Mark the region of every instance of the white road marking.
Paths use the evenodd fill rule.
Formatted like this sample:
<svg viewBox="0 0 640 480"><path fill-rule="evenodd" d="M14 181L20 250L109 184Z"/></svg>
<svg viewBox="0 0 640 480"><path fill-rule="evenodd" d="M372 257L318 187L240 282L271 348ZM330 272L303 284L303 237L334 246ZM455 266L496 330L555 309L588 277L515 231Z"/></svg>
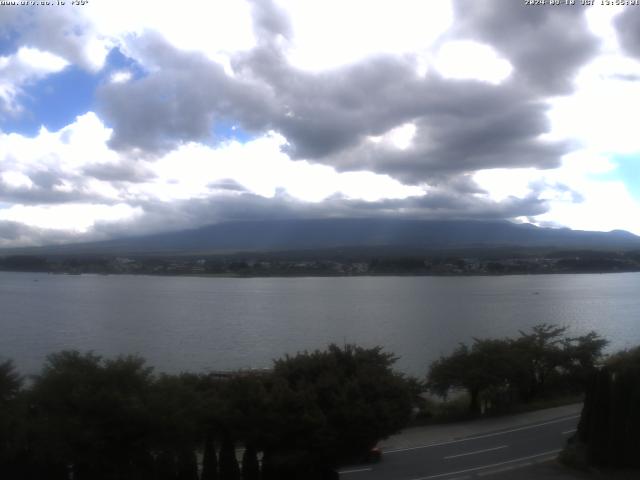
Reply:
<svg viewBox="0 0 640 480"><path fill-rule="evenodd" d="M564 432L563 430L562 435L566 435L571 434L577 431L577 429L573 429L565 431Z"/></svg>
<svg viewBox="0 0 640 480"><path fill-rule="evenodd" d="M412 447L388 450L384 450L384 455L433 447L453 444L468 441L496 436L519 431L525 430L556 423L560 423L572 419L579 418L581 415L574 415L537 424L520 427L508 430L460 439L437 443L428 444Z"/></svg>
<svg viewBox="0 0 640 480"><path fill-rule="evenodd" d="M450 459L477 454L503 449L508 447L508 445L504 445L496 447L480 450L459 454L447 456L444 457L444 459Z"/></svg>
<svg viewBox="0 0 640 480"><path fill-rule="evenodd" d="M353 469L349 470L344 470L337 472L340 474L345 474L358 473L372 471L372 468L368 467L370 468Z"/></svg>
<svg viewBox="0 0 640 480"><path fill-rule="evenodd" d="M539 457L551 455L559 453L562 450L558 449L530 456L517 458L515 459L497 463L461 470L423 477L415 478L410 480L427 480L465 473L481 470L504 465L511 463L520 462L528 460Z"/></svg>

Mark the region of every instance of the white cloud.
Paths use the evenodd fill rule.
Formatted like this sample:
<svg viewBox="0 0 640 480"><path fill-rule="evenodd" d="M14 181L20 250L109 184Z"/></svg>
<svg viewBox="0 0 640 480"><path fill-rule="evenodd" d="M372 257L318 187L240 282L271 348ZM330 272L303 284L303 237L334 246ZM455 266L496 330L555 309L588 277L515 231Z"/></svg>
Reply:
<svg viewBox="0 0 640 480"><path fill-rule="evenodd" d="M136 37L146 31L158 31L170 44L180 49L204 52L209 58L225 64L232 53L242 50L247 50L254 46L256 42L253 34L250 5L245 0L184 0L180 2L160 2L149 0L137 0L133 2L126 0L91 1L86 7L85 12L101 35L112 38L118 44L126 46L129 42L135 42ZM145 59L138 58L143 64Z"/></svg>
<svg viewBox="0 0 640 480"><path fill-rule="evenodd" d="M15 7L20 11L14 20L13 27L19 35L19 39L22 44L55 54L69 62L91 72L96 72L103 67L107 54L114 44L114 39L99 32L96 28L92 18L88 14L88 4L80 8L72 6L67 1L67 6L62 6L41 8ZM123 13L114 11L110 15L117 15ZM90 3L100 3L102 0Z"/></svg>
<svg viewBox="0 0 640 480"><path fill-rule="evenodd" d="M587 192L583 202L577 203L569 201L553 201L550 211L536 218L537 222L552 221L576 229L602 231L608 231L618 229L624 229L640 235L640 205L628 191L623 183L615 181L600 182L583 180L582 185Z"/></svg>
<svg viewBox="0 0 640 480"><path fill-rule="evenodd" d="M541 178L541 172L533 168L515 169L498 168L478 171L473 175L473 180L483 189L487 191L489 197L493 200L498 201L502 201L511 196L519 198L523 198L531 192L530 183Z"/></svg>
<svg viewBox="0 0 640 480"><path fill-rule="evenodd" d="M48 52L39 50L34 48L23 47L18 50L16 55L17 61L21 63L26 67L35 72L39 72L43 74L47 74L60 71L69 64L67 61L60 57Z"/></svg>
<svg viewBox="0 0 640 480"><path fill-rule="evenodd" d="M113 83L125 83L129 81L132 77L132 76L131 72L125 70L121 70L113 73L110 78L110 82Z"/></svg>
<svg viewBox="0 0 640 480"><path fill-rule="evenodd" d="M0 114L3 110L12 115L22 110L17 98L23 93L23 87L40 79L50 74L59 72L67 66L68 62L62 58L51 53L33 48L21 47L17 52L9 56L0 57Z"/></svg>
<svg viewBox="0 0 640 480"><path fill-rule="evenodd" d="M449 28L453 20L452 8L449 1L427 2L423 0L377 0L373 2L369 0L325 0L320 2L313 0L281 0L277 2L284 7L290 15L293 28L294 38L288 54L289 61L296 67L313 71L325 70L345 65L362 59L374 54L384 53L389 54L419 53L429 48L441 34Z"/></svg>
<svg viewBox="0 0 640 480"><path fill-rule="evenodd" d="M408 187L387 176L364 171L341 173L329 166L292 160L281 150L288 139L270 132L245 143L230 141L216 146L188 143L154 161L120 155L106 146L112 131L91 111L61 130L52 132L44 128L34 137L0 133L0 173L4 186L23 191L40 189L36 175L48 171L57 181L48 187L55 194L86 194L85 204L68 199L64 205L13 205L0 211L0 219L17 221L36 227L88 232L98 222L137 218L144 213L137 205L143 202L172 202L206 199L219 194L211 185L231 179L250 192L271 198L283 191L296 199L316 203L335 195L371 201L387 198L404 198L423 194L426 187ZM551 131L546 138L578 140L583 149L565 157L561 168L543 171L534 169L495 169L476 172L473 179L488 192L485 196L496 201L539 194L552 208L536 219L574 227L599 229L624 228L640 233L638 203L621 182L598 179L593 174L613 169L610 155L640 152L640 137L636 131L636 112L640 110L640 63L621 54L611 20L621 9L588 9L589 28L603 39L600 54L575 77L576 92L568 97L531 99L548 102ZM0 112L18 113L22 88L74 63L94 72L102 68L109 48L116 45L147 67L150 61L135 45L145 32L157 31L176 48L201 52L232 75L230 58L236 53L256 46L249 3L243 0L193 0L180 3L118 0L96 0L79 9L52 9L53 15L36 14L37 31L25 36L28 46L0 59ZM447 79L473 79L498 85L510 76L514 67L489 45L445 37L454 20L450 1L410 0L276 0L290 14L293 33L288 43L282 39L288 60L297 68L316 72L343 66L377 54L399 55L414 61L418 69L434 68ZM369 140L383 143L385 153L412 148L417 126L403 116L399 126ZM85 175L88 168L116 170L124 165L120 179L95 178ZM126 69L112 73L109 82L128 83L133 75ZM127 183L126 176L138 171L148 174ZM419 145L429 143L421 127Z"/></svg>
<svg viewBox="0 0 640 480"><path fill-rule="evenodd" d="M0 174L0 177L5 184L11 187L16 188L30 188L34 185L30 178L23 173L18 171L5 171Z"/></svg>
<svg viewBox="0 0 640 480"><path fill-rule="evenodd" d="M513 67L507 60L499 56L496 51L487 45L469 41L454 41L445 43L438 51L434 60L435 69L446 78L457 79L474 79L494 84L498 84L505 80L511 74Z"/></svg>
<svg viewBox="0 0 640 480"><path fill-rule="evenodd" d="M602 42L601 48L605 51L618 48L617 36L612 22L614 18L625 10L625 6L607 5L599 5L597 4L587 9L585 13L588 26L593 33L599 37Z"/></svg>
<svg viewBox="0 0 640 480"><path fill-rule="evenodd" d="M374 200L385 198L402 198L423 193L421 188L405 186L388 176L365 172L339 173L331 167L302 161L293 161L280 150L285 141L281 135L269 134L243 144L234 141L223 144L216 148L194 143L180 147L149 166L150 170L158 176L152 183L133 186L130 190L142 195L152 195L167 201L178 199L202 198L211 194L209 185L221 180L232 179L251 192L266 197L273 197L282 188L298 200L318 202L332 195L341 194L351 198Z"/></svg>
<svg viewBox="0 0 640 480"><path fill-rule="evenodd" d="M389 145L401 150L405 150L411 146L416 133L416 125L413 123L406 123L390 130L379 136L369 136L369 140L375 143L381 143Z"/></svg>
<svg viewBox="0 0 640 480"><path fill-rule="evenodd" d="M496 169L477 171L473 177L479 186L487 191L487 196L493 200L502 201L510 196L523 198L535 189L541 198L548 202L550 210L532 220L536 223L552 223L575 229L606 231L617 229L624 229L640 235L640 202L634 198L623 183L617 180L598 179L597 174L605 173L615 167L607 157L593 155L588 149L566 155L560 168L547 170L525 169Z"/></svg>
<svg viewBox="0 0 640 480"><path fill-rule="evenodd" d="M612 160L615 156L640 152L640 137L637 133L635 112L640 111L640 62L624 55L620 49L612 22L625 8L596 6L588 8L586 15L589 29L601 39L600 54L582 68L573 81L575 89L570 95L548 99L550 131L542 137L549 140L571 140L580 148L565 156L559 168L547 170L523 169L496 169L476 172L473 179L487 191L490 198L498 200L513 196L522 198L535 188L539 190L540 197L547 200L550 208L547 212L534 218L535 222L556 224L576 229L606 231L616 229L624 229L640 235L640 203L631 193L624 182L614 176L603 175L617 168Z"/></svg>
<svg viewBox="0 0 640 480"><path fill-rule="evenodd" d="M15 204L0 211L0 220L18 221L33 227L88 233L96 223L129 220L144 215L139 203L164 203L207 199L223 193L212 187L217 182L233 180L252 193L270 198L283 190L297 200L319 202L333 195L370 201L386 198L404 198L424 193L422 188L405 186L390 177L369 172L338 173L333 167L292 160L280 149L286 141L281 135L270 133L245 143L230 141L214 147L196 143L186 144L154 161L124 158L107 147L111 131L91 112L77 118L74 123L56 132L50 132L43 128L35 138L29 138L18 134L0 135L0 151L6 152L0 159L0 168L5 171L2 178L10 187L33 188L35 175L42 171L53 172L56 182L49 187L51 192L71 194L68 203L29 205ZM100 180L80 173L95 168L118 167L123 160L129 164L133 163L150 174L146 179L131 182ZM73 200L79 193L88 199L84 204Z"/></svg>
<svg viewBox="0 0 640 480"><path fill-rule="evenodd" d="M93 163L115 161L119 158L118 154L108 149L106 142L112 133L92 111L77 118L75 122L55 132L49 132L44 126L34 138L18 134L0 134L0 167L6 168L10 166L26 172L38 169L54 168L72 175L77 174L80 168Z"/></svg>
<svg viewBox="0 0 640 480"><path fill-rule="evenodd" d="M143 213L139 207L134 207L121 203L116 205L84 204L40 205L35 206L13 205L11 207L0 210L0 220L16 221L29 226L54 230L62 230L77 233L87 233L97 222L113 222L133 219Z"/></svg>
<svg viewBox="0 0 640 480"><path fill-rule="evenodd" d="M640 82L626 79L640 78L640 62L617 55L607 55L597 59L581 71L576 81L578 88L573 95L552 100L550 114L552 137L578 139L584 146L596 152L621 153L635 152L640 150L640 136L637 131L637 117L636 112L640 111Z"/></svg>

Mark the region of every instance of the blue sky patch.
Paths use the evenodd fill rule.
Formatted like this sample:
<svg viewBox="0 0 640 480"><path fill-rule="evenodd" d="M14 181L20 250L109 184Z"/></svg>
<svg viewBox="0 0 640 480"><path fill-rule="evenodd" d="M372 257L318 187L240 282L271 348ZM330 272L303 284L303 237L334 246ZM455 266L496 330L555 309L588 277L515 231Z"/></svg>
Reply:
<svg viewBox="0 0 640 480"><path fill-rule="evenodd" d="M73 122L76 117L93 109L95 90L99 82L99 76L87 72L75 66L69 66L62 71L48 76L24 88L23 93L18 100L24 110L16 117L7 116L0 118L0 128L5 131L9 131L29 136L35 136L42 125L50 131L56 131Z"/></svg>
<svg viewBox="0 0 640 480"><path fill-rule="evenodd" d="M595 180L608 181L618 181L623 182L627 189L636 199L640 200L640 153L628 155L620 155L616 156L611 159L612 163L616 165L616 168L603 174L594 175Z"/></svg>
<svg viewBox="0 0 640 480"><path fill-rule="evenodd" d="M226 141L234 140L244 144L256 138L256 136L251 134L245 130L239 125L231 122L222 121L220 122L216 122L212 130L213 142L215 144Z"/></svg>
<svg viewBox="0 0 640 480"><path fill-rule="evenodd" d="M134 79L145 75L144 70L134 61L123 55L118 49L114 47L107 57L104 68L99 72L94 74L73 65L67 67L62 71L48 76L23 88L22 95L17 99L24 110L16 116L0 116L0 130L30 136L36 136L41 126L45 126L50 131L56 131L72 123L77 116L95 110L95 93L100 84L108 81L113 73L124 70L129 71Z"/></svg>
<svg viewBox="0 0 640 480"><path fill-rule="evenodd" d="M16 52L19 47L18 41L19 37L18 33L14 31L9 31L5 32L0 32L0 56L8 56Z"/></svg>
<svg viewBox="0 0 640 480"><path fill-rule="evenodd" d="M146 75L146 71L134 60L126 56L116 47L111 50L106 59L105 64L106 66L104 70L107 72L107 79L115 72L124 70L129 71L132 75L132 79L138 79L143 77Z"/></svg>

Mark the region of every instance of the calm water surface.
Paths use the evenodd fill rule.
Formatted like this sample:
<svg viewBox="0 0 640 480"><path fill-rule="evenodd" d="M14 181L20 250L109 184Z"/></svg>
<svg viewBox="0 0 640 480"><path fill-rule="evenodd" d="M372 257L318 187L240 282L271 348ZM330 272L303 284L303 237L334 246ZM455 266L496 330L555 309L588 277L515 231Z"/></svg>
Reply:
<svg viewBox="0 0 640 480"><path fill-rule="evenodd" d="M396 367L411 374L424 375L430 361L451 351L460 341L469 341L474 337L516 335L519 331L544 321L568 326L573 335L595 330L611 341L611 350L640 344L640 274L506 276L502 277L368 277L324 278L261 278L245 279L133 276L72 276L0 272L0 358L12 358L23 373L37 373L46 355L64 349L92 350L107 356L136 353L143 356L159 370L173 372L268 367L274 358L301 350L322 348L331 342L353 342L366 346L381 345L401 357Z"/></svg>

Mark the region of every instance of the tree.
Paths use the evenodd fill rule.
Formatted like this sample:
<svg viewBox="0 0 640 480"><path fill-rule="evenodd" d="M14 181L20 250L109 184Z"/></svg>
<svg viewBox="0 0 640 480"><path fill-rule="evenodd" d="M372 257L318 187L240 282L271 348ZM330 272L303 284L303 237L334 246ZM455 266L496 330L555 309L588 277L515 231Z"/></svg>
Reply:
<svg viewBox="0 0 640 480"><path fill-rule="evenodd" d="M299 469L332 467L342 462L362 456L381 439L401 429L409 420L413 403L411 383L402 375L391 370L396 358L379 347L367 349L351 345L344 346L330 345L326 351L304 352L292 357L288 356L275 362L272 383L269 390L270 412L274 435L269 439L270 461L274 467L279 463L297 464Z"/></svg>
<svg viewBox="0 0 640 480"><path fill-rule="evenodd" d="M259 463L257 457L257 451L253 445L249 444L245 448L243 455L242 462L242 476L243 480L260 480L260 474Z"/></svg>
<svg viewBox="0 0 640 480"><path fill-rule="evenodd" d="M147 413L147 397L151 380L151 369L145 366L144 361L137 357L121 357L115 360L103 362L101 358L91 353L84 354L74 351L67 351L49 356L41 374L35 378L30 397L33 412L32 419L35 439L33 455L72 466L74 477L79 480L129 476L136 474L143 477L142 471L148 464L147 458L150 420Z"/></svg>
<svg viewBox="0 0 640 480"><path fill-rule="evenodd" d="M578 391L585 391L590 377L598 367L603 357L603 351L609 342L600 337L596 332L592 331L584 335L563 340L563 349L566 358L563 364L566 373L565 377L569 380L572 388Z"/></svg>
<svg viewBox="0 0 640 480"><path fill-rule="evenodd" d="M491 389L495 392L509 388L509 378L512 374L510 341L504 340L487 340L475 339L471 348L462 343L449 357L442 357L431 364L428 375L427 385L432 392L445 397L451 390L457 388L466 390L469 396L469 412L473 414L481 413L481 395Z"/></svg>
<svg viewBox="0 0 640 480"><path fill-rule="evenodd" d="M0 363L0 404L4 405L14 399L20 390L23 382L22 377L16 372L14 364L10 359Z"/></svg>
<svg viewBox="0 0 640 480"><path fill-rule="evenodd" d="M578 337L564 337L567 327L559 327L547 324L533 326L531 332L521 332L518 338L492 339L474 339L472 345L461 344L451 355L442 357L431 364L427 377L427 385L430 391L444 397L452 390L465 389L469 396L469 411L473 414L481 413L483 403L486 408L510 405L517 399L528 402L550 391L557 393L579 392L584 390L587 377L602 358L602 352L607 343L594 332Z"/></svg>
<svg viewBox="0 0 640 480"><path fill-rule="evenodd" d="M160 452L160 458L166 467L159 466L159 470L176 471L171 477L180 480L196 479L197 471L196 450L202 446L207 426L203 423L206 407L205 397L202 390L203 377L198 375L184 373L179 375L160 374L151 386L148 405L149 413L153 420L150 429L151 440L149 446L152 452Z"/></svg>
<svg viewBox="0 0 640 480"><path fill-rule="evenodd" d="M16 463L20 452L20 430L24 428L23 421L18 403L18 397L21 391L23 380L21 376L16 372L14 365L10 360L0 363L0 477L4 477L8 478L17 477L17 467Z"/></svg>
<svg viewBox="0 0 640 480"><path fill-rule="evenodd" d="M201 476L201 480L218 480L218 464L213 435L210 433L206 435L203 456L203 463Z"/></svg>
<svg viewBox="0 0 640 480"><path fill-rule="evenodd" d="M196 453L194 449L187 446L179 451L177 458L177 480L198 480L198 470Z"/></svg>
<svg viewBox="0 0 640 480"><path fill-rule="evenodd" d="M533 327L531 333L520 332L521 336L513 341L515 352L514 359L518 362L517 375L513 380L520 394L521 399L527 402L539 395L544 389L548 379L560 367L566 366L568 358L562 347L564 339L563 335L568 327L559 327L544 323Z"/></svg>
<svg viewBox="0 0 640 480"><path fill-rule="evenodd" d="M220 454L220 460L219 464L220 472L220 480L240 480L240 469L235 454L235 447L233 442L230 437L223 438Z"/></svg>
<svg viewBox="0 0 640 480"><path fill-rule="evenodd" d="M640 444L637 440L640 429L640 413L638 409L640 402L640 347L631 350L620 352L612 357L603 368L597 370L592 374L577 432L578 441L585 447L586 458L590 464L600 466L640 468Z"/></svg>

